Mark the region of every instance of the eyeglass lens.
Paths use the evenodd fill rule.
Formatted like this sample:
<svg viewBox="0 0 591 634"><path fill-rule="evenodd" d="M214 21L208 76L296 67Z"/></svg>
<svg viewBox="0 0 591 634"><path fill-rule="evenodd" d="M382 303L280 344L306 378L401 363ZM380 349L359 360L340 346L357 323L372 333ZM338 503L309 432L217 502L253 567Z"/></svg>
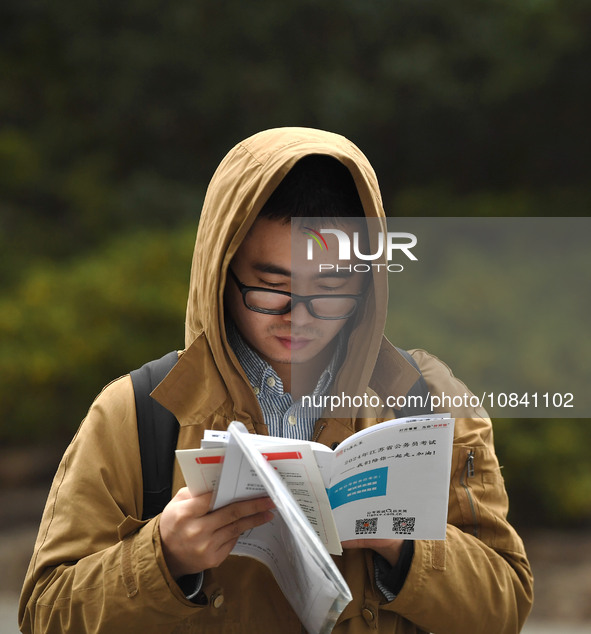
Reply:
<svg viewBox="0 0 591 634"><path fill-rule="evenodd" d="M304 300L310 313L320 318L343 318L348 316L354 312L357 303L355 298L347 297L333 297L327 296L306 300ZM289 296L278 293L268 292L256 290L250 290L246 292L245 300L248 306L256 310L268 311L280 314L288 312L291 308L292 301Z"/></svg>

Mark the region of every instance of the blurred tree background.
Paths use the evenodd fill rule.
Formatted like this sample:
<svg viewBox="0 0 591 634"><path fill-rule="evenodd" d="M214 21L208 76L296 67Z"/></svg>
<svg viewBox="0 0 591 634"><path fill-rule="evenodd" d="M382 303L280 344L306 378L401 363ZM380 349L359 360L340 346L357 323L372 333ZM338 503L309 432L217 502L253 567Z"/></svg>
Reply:
<svg viewBox="0 0 591 634"><path fill-rule="evenodd" d="M184 308L193 241L205 188L220 159L236 142L261 129L285 125L316 126L344 134L361 147L377 170L389 216L586 216L590 205L591 3L577 0L397 0L315 0L192 2L185 0L74 1L5 0L0 8L0 401L1 405L0 440L3 446L68 441L97 391L109 380L183 343ZM518 520L571 525L591 523L591 426L587 420L539 421L497 421L497 445Z"/></svg>

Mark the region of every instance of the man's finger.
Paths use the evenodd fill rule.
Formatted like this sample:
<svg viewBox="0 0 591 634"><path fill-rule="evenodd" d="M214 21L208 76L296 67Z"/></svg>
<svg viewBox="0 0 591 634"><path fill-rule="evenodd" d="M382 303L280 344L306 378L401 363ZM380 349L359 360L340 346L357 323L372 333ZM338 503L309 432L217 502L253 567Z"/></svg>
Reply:
<svg viewBox="0 0 591 634"><path fill-rule="evenodd" d="M225 526L241 521L242 519L259 513L263 513L272 509L274 505L271 499L267 497L253 499L237 502L228 505L210 513L209 518L211 521L211 526L213 530L218 530Z"/></svg>
<svg viewBox="0 0 591 634"><path fill-rule="evenodd" d="M245 532L256 527L264 524L272 520L274 516L270 509L256 514L246 516L219 529L216 533L215 537L220 543L219 550L227 549L231 550L240 536Z"/></svg>

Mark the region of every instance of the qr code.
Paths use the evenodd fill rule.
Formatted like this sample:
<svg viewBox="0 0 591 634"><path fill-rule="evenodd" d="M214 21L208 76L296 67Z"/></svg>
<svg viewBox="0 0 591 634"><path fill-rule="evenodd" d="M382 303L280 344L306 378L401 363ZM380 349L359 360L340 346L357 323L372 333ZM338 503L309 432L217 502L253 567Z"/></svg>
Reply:
<svg viewBox="0 0 591 634"><path fill-rule="evenodd" d="M393 517L393 526L392 528L393 532L406 535L414 533L415 523L415 517Z"/></svg>
<svg viewBox="0 0 591 634"><path fill-rule="evenodd" d="M375 534L377 531L377 522L378 518L360 519L355 521L355 534L360 535Z"/></svg>

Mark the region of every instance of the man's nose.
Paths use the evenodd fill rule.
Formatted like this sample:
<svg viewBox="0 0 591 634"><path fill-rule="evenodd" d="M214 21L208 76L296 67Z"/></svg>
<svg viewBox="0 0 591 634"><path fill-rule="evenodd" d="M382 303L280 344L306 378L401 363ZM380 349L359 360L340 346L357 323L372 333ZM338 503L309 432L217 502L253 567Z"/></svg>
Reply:
<svg viewBox="0 0 591 634"><path fill-rule="evenodd" d="M298 302L293 306L291 311L286 314L287 320L296 325L301 325L309 322L315 319L309 312L306 307L305 302Z"/></svg>

